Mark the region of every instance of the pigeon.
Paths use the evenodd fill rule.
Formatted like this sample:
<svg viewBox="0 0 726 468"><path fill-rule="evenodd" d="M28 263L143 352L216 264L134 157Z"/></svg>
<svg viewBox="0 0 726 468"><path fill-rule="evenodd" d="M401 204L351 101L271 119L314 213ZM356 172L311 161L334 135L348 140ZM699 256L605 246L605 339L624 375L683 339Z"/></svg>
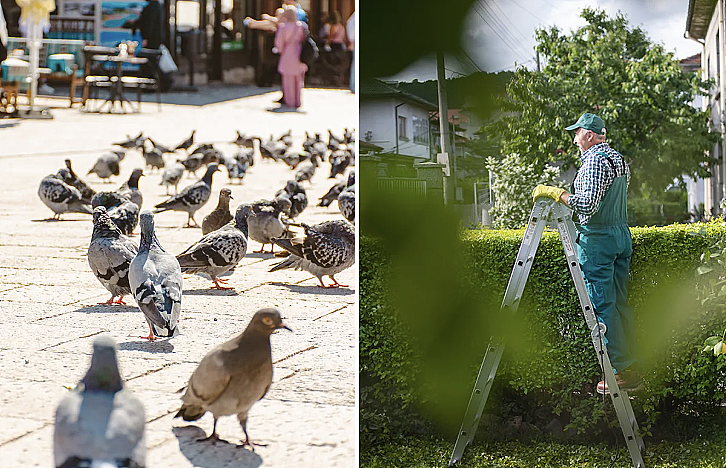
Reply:
<svg viewBox="0 0 726 468"><path fill-rule="evenodd" d="M163 153L159 150L155 148L147 149L145 146L141 146L142 154L144 158L146 166L152 169L163 169L165 166L165 162L163 158Z"/></svg>
<svg viewBox="0 0 726 468"><path fill-rule="evenodd" d="M131 293L129 281L129 265L138 252L138 247L124 235L111 219L103 206L94 208L94 228L87 254L89 264L94 274L101 283L112 295L105 305L118 304L124 305L123 296Z"/></svg>
<svg viewBox="0 0 726 468"><path fill-rule="evenodd" d="M112 220L124 235L130 235L139 223L139 208L135 203L131 202L129 198L117 192L105 191L107 192L99 192L92 198L92 206L94 209L99 206L105 207L111 220Z"/></svg>
<svg viewBox="0 0 726 468"><path fill-rule="evenodd" d="M170 195L169 192L169 186L174 186L175 190L175 194L178 193L178 185L183 175L185 168L183 164L178 159L177 162L166 168L162 174L162 180L160 184L166 186L166 196Z"/></svg>
<svg viewBox="0 0 726 468"><path fill-rule="evenodd" d="M333 201L337 200L340 194L346 187L346 181L341 181L331 187L325 195L318 200L320 200L317 206L326 207L330 205Z"/></svg>
<svg viewBox="0 0 726 468"><path fill-rule="evenodd" d="M270 253L274 253L274 244L271 239L282 237L287 230L287 226L283 222L280 217L282 212L289 207L290 203L289 199L280 197L273 200L271 208L263 209L260 206L255 212L256 215L248 220L249 226L249 237L262 245L260 251L255 251L258 253L263 253L266 244L271 244L271 249Z"/></svg>
<svg viewBox="0 0 726 468"><path fill-rule="evenodd" d="M205 235L222 227L230 222L233 218L230 209L230 200L233 199L230 188L221 188L219 195L219 199L217 207L208 215L203 219L202 226L202 234Z"/></svg>
<svg viewBox="0 0 726 468"><path fill-rule="evenodd" d="M145 139L143 136L143 130L136 137L132 138L127 134L127 140L120 142L116 142L112 144L127 149L137 149L143 146L143 143Z"/></svg>
<svg viewBox="0 0 726 468"><path fill-rule="evenodd" d="M203 154L199 153L189 155L186 159L180 161L181 163L189 173L193 173L196 177L196 172L203 164L202 162L203 158Z"/></svg>
<svg viewBox="0 0 726 468"><path fill-rule="evenodd" d="M292 135L291 137L292 130L290 129L284 134L279 137L278 140L285 144L288 148L289 147L293 144Z"/></svg>
<svg viewBox="0 0 726 468"><path fill-rule="evenodd" d="M182 272L189 273L203 273L209 275L214 283L213 289L234 289L219 285L228 281L217 278L237 265L246 254L248 242L248 216L255 216L251 206L246 203L238 207L235 214L234 223L230 223L206 235L177 256Z"/></svg>
<svg viewBox="0 0 726 468"><path fill-rule="evenodd" d="M353 265L355 258L355 227L346 220L333 220L310 226L301 222L305 232L305 237L288 239L272 239L276 244L288 251L291 255L271 268L270 272L288 268L308 271L317 277L320 283L320 287L347 287L335 280L334 275L339 273ZM325 286L322 277L328 275L334 283L329 286Z"/></svg>
<svg viewBox="0 0 726 468"><path fill-rule="evenodd" d="M83 181L76 175L72 168L71 161L70 159L65 159L65 164L68 171L68 175L64 177L64 181L68 184L78 189L81 194L82 199L90 204L91 198L95 195L96 191L91 188Z"/></svg>
<svg viewBox="0 0 726 468"><path fill-rule="evenodd" d="M201 143L189 154L202 154L206 151L214 148L213 144L207 143Z"/></svg>
<svg viewBox="0 0 726 468"><path fill-rule="evenodd" d="M236 139L231 142L239 147L247 147L252 148L254 145L254 137L249 136L241 134L239 131L236 131L237 136Z"/></svg>
<svg viewBox="0 0 726 468"><path fill-rule="evenodd" d="M329 159L331 164L331 170L329 178L334 178L338 175L344 173L346 168L349 166L352 160L352 155L349 151L345 150L337 150L332 153Z"/></svg>
<svg viewBox="0 0 726 468"><path fill-rule="evenodd" d="M343 190L338 197L338 205L341 213L349 222L354 223L355 221L355 201L356 195L355 186L351 186Z"/></svg>
<svg viewBox="0 0 726 468"><path fill-rule="evenodd" d="M213 443L220 439L216 431L217 422L221 416L236 415L245 434L243 445L253 445L247 432L248 413L253 404L264 397L271 385L273 370L271 354L270 335L278 329L291 330L283 321L279 311L274 308L265 308L257 311L243 333L208 352L191 375L186 391L182 398L182 405L175 417L180 417L187 421L197 421L208 411L212 413L214 420L212 435L203 440L209 440Z"/></svg>
<svg viewBox="0 0 726 468"><path fill-rule="evenodd" d="M182 192L155 206L155 214L161 212L170 210L175 211L185 211L189 215L187 227L191 227L191 221L194 221L196 227L199 227L193 217L194 213L202 207L208 200L211 194L211 186L213 174L219 169L217 163L213 163L208 166L205 174L202 179L183 189Z"/></svg>
<svg viewBox="0 0 726 468"><path fill-rule="evenodd" d="M163 154L172 154L176 151L172 149L164 146L156 142L152 139L150 137L146 139L148 140L151 144L153 148L157 150Z"/></svg>
<svg viewBox="0 0 726 468"><path fill-rule="evenodd" d="M348 130L350 129L346 128L344 130L344 142L345 144L349 144L355 142L355 137L353 131L354 130Z"/></svg>
<svg viewBox="0 0 726 468"><path fill-rule="evenodd" d="M208 165L213 162L221 162L224 157L223 153L219 150L212 147L203 151L202 152L202 165Z"/></svg>
<svg viewBox="0 0 726 468"><path fill-rule="evenodd" d="M88 175L95 173L100 179L109 179L112 175L117 176L120 174L120 167L119 165L120 159L118 155L114 153L108 153L99 157L92 168L89 170Z"/></svg>
<svg viewBox="0 0 726 468"><path fill-rule="evenodd" d="M141 176L144 176L143 169L137 168L132 171L132 172L128 180L117 189L117 192L127 197L141 209L143 202L143 196L138 187L139 180Z"/></svg>
<svg viewBox="0 0 726 468"><path fill-rule="evenodd" d="M194 142L194 138L196 130L193 130L189 138L188 138L181 143L176 147L175 146L174 151L180 150L187 150L191 147Z"/></svg>
<svg viewBox="0 0 726 468"><path fill-rule="evenodd" d="M56 410L53 440L54 467L99 467L113 468L146 466L145 409L140 399L124 386L118 366L116 344L109 335L101 335L94 340L90 367L76 388L63 397Z"/></svg>
<svg viewBox="0 0 726 468"><path fill-rule="evenodd" d="M246 174L246 172L250 164L242 161L236 158L225 158L224 163L228 173L228 178L231 184L235 179L241 183Z"/></svg>
<svg viewBox="0 0 726 468"><path fill-rule="evenodd" d="M129 269L129 280L132 293L139 307L145 316L150 328L150 332L148 336L142 338L154 341L158 335L172 337L178 335L179 329L178 325L181 308L183 281L181 270L178 262L174 256L164 250L155 234L153 214L148 209L140 214L141 239L138 253L131 262Z"/></svg>
<svg viewBox="0 0 726 468"><path fill-rule="evenodd" d="M315 172L315 166L311 161L306 161L297 166L297 171L295 177L295 181L300 182L306 181L310 182Z"/></svg>
<svg viewBox="0 0 726 468"><path fill-rule="evenodd" d="M285 213L291 218L295 218L307 207L308 201L305 189L302 186L299 182L292 180L288 180L284 189L278 191L275 196L285 196L291 201L291 206L289 210L290 211Z"/></svg>
<svg viewBox="0 0 726 468"><path fill-rule="evenodd" d="M62 176L58 174L51 174L42 179L39 185L38 194L42 202L56 214L51 218L59 220L62 213L71 212L88 214L92 214L92 210L88 203L82 200L82 196L78 189L67 184L62 180Z"/></svg>

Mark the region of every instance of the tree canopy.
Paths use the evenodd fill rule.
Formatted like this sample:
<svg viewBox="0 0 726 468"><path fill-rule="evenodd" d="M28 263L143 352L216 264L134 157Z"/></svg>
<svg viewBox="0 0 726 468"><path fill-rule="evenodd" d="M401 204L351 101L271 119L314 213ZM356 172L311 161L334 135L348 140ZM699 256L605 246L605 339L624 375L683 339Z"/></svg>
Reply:
<svg viewBox="0 0 726 468"><path fill-rule="evenodd" d="M518 154L522 162L543 169L548 162L564 161L566 165L579 165L579 150L572 143L572 135L563 128L575 122L583 112L597 113L604 120L610 144L625 156L631 167L631 192L643 196L663 190L681 175L708 177L710 164L716 161L706 153L721 138L719 133L709 131L709 113L691 106L696 95L707 95L713 83L702 80L698 73L684 73L673 54L665 51L661 44L653 43L639 27L631 27L622 13L610 18L603 10L585 8L581 14L588 24L566 35L558 27L536 30L537 49L545 61L541 72L518 68L499 104L505 116L483 130L489 137L499 141L502 154Z"/></svg>

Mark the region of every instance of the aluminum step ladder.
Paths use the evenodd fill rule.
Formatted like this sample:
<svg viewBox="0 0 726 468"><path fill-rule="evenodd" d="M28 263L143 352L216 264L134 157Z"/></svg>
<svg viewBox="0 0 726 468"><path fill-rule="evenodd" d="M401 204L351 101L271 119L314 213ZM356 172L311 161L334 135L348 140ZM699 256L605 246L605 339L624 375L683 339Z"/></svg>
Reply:
<svg viewBox="0 0 726 468"><path fill-rule="evenodd" d="M570 210L563 205L546 198L540 198L534 204L503 300L501 310L510 313L516 312L545 226L549 224L558 230L570 272L574 282L586 323L591 332L591 338L607 383L612 401L635 468L646 468L643 460L644 444L627 393L618 387L608 354L604 346L605 325L597 321L592 304L588 295L574 245L576 233ZM473 439L478 425L504 350L504 344L502 340L492 338L489 344L484 358L454 447L449 466L453 466L460 461L464 451Z"/></svg>

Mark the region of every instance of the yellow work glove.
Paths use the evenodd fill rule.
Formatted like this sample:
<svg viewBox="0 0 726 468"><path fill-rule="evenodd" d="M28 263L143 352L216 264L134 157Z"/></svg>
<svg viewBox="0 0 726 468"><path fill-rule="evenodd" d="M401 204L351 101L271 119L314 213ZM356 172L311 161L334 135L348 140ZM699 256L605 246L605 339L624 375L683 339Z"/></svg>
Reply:
<svg viewBox="0 0 726 468"><path fill-rule="evenodd" d="M565 191L564 189L556 187L541 185L537 185L533 191L532 195L534 202L538 198L543 197L547 197L551 198L557 202L560 202L560 197Z"/></svg>

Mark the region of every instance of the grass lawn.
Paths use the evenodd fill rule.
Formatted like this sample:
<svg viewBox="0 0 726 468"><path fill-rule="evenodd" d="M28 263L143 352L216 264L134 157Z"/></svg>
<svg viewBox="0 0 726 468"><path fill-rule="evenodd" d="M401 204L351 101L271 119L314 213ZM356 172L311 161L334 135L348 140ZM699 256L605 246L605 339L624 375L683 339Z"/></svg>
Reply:
<svg viewBox="0 0 726 468"><path fill-rule="evenodd" d="M458 465L462 468L559 468L566 467L589 468L607 468L616 452L616 445L571 445L553 442L540 442L522 443L517 441L489 443L475 441L465 452L462 462ZM378 446L361 452L360 468L432 468L447 467L453 447L453 442L439 439L428 439L406 438L397 442ZM648 468L726 468L726 435L722 430L705 438L684 443L676 442L646 443L645 463ZM623 440L616 462L612 467L625 468L632 467L630 456Z"/></svg>

